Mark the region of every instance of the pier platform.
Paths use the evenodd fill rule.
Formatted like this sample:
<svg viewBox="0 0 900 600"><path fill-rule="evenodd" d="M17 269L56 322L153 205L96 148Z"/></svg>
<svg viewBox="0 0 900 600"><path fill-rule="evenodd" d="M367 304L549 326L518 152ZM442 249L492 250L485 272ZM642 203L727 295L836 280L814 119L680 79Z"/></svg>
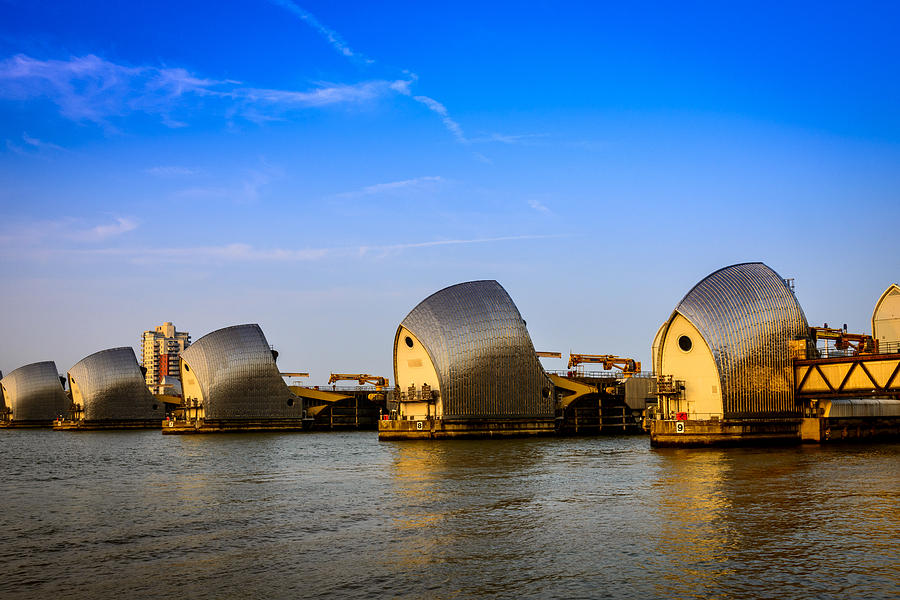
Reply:
<svg viewBox="0 0 900 600"><path fill-rule="evenodd" d="M650 422L650 441L652 447L712 447L735 446L767 446L800 444L801 440L799 435L800 419L787 419L781 420L728 421L724 420L654 420Z"/></svg>
<svg viewBox="0 0 900 600"><path fill-rule="evenodd" d="M52 423L52 428L57 431L82 431L115 430L150 429L159 429L160 425L160 421L156 419L150 420L105 421L56 421Z"/></svg>
<svg viewBox="0 0 900 600"><path fill-rule="evenodd" d="M385 419L378 422L378 432L379 440L451 439L472 438L495 438L541 436L550 436L557 435L555 419L471 419L463 421L456 421L437 419L414 420L396 419L391 420Z"/></svg>
<svg viewBox="0 0 900 600"><path fill-rule="evenodd" d="M830 418L814 417L802 419L800 426L800 438L805 443L823 443L845 441L867 441L900 440L900 417L834 417Z"/></svg>
<svg viewBox="0 0 900 600"><path fill-rule="evenodd" d="M188 421L183 420L158 422L157 425L164 435L231 433L264 432L279 431L283 432L294 431L302 431L310 429L312 425L312 419L272 419L250 420L208 420L200 419Z"/></svg>
<svg viewBox="0 0 900 600"><path fill-rule="evenodd" d="M743 421L711 420L707 421L687 420L655 420L650 422L650 439L652 447L703 447L791 445L805 443L829 443L838 442L900 440L900 417L813 417L796 419Z"/></svg>

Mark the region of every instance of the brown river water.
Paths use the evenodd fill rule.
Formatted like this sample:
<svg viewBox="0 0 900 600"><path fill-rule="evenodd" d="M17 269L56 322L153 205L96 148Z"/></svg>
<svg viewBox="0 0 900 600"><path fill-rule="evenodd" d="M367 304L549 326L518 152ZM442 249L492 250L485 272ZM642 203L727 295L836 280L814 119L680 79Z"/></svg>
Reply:
<svg viewBox="0 0 900 600"><path fill-rule="evenodd" d="M900 598L900 444L725 450L652 450L645 436L622 437L385 443L372 432L163 436L158 432L66 432L0 430L0 598L475 598L704 598L741 599Z"/></svg>

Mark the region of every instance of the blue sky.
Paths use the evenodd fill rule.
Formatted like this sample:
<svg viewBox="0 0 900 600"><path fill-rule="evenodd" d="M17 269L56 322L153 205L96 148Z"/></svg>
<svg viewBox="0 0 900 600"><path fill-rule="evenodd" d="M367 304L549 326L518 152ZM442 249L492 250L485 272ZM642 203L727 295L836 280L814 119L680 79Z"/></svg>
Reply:
<svg viewBox="0 0 900 600"><path fill-rule="evenodd" d="M734 262L762 260L795 283L810 324L844 324L865 332L877 297L900 273L897 230L900 219L900 46L895 42L899 11L891 3L497 3L373 3L265 1L150 3L0 1L0 272L3 278L2 329L1 370L40 360L54 360L63 372L87 354L108 347L138 344L140 332L168 319L197 338L221 326L260 322L284 370L309 370L312 384L326 381L329 371L391 373L391 346L396 325L422 298L446 285L484 277L499 280L516 301L538 349L629 355L649 363L649 347L656 329L690 287L711 271Z"/></svg>

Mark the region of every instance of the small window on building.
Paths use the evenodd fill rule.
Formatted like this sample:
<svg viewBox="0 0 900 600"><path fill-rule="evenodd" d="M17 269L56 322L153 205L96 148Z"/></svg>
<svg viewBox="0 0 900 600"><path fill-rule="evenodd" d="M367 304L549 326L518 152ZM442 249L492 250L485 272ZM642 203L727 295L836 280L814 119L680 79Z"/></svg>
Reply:
<svg viewBox="0 0 900 600"><path fill-rule="evenodd" d="M413 341L411 337L410 336L406 336L405 338L405 342L408 347L412 348L413 346Z"/></svg>
<svg viewBox="0 0 900 600"><path fill-rule="evenodd" d="M287 405L291 408L294 404L294 400L293 398L289 398L287 401Z"/></svg>
<svg viewBox="0 0 900 600"><path fill-rule="evenodd" d="M689 352L692 348L692 342L691 338L685 335L681 335L678 340L678 344L681 350L685 352Z"/></svg>

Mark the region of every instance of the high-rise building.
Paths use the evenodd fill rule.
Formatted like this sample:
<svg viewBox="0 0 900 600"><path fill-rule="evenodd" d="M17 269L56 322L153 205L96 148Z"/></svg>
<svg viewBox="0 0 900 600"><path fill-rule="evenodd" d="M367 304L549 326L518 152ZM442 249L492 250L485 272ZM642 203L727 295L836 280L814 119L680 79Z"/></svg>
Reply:
<svg viewBox="0 0 900 600"><path fill-rule="evenodd" d="M180 394L180 352L190 345L190 333L177 331L172 322L165 322L154 330L146 331L142 334L141 344L142 352L142 366L146 369L145 380L148 387L153 394L171 394L175 392ZM177 381L179 389L173 390L170 386Z"/></svg>

